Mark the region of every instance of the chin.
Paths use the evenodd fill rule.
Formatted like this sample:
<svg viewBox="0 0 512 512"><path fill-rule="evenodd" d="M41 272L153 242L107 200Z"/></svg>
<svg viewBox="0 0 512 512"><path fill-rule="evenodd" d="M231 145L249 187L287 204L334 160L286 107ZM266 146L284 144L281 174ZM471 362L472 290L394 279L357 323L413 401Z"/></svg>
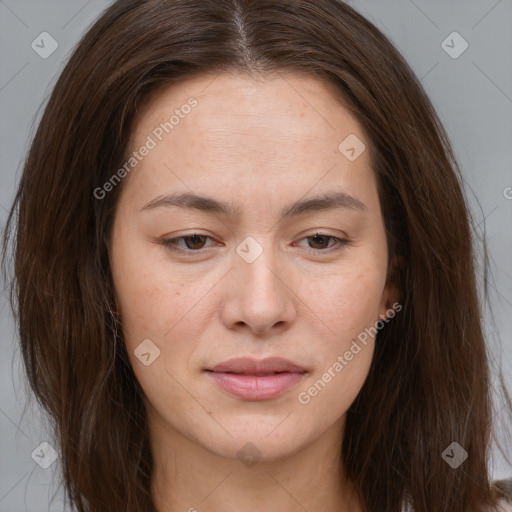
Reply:
<svg viewBox="0 0 512 512"><path fill-rule="evenodd" d="M303 430L299 431L298 425L289 418L285 419L289 413L285 412L277 417L267 418L253 418L249 423L247 419L243 421L219 421L225 430L220 426L196 432L196 441L209 451L219 456L231 459L238 459L250 467L251 461L270 462L291 456L302 448L307 443L309 436ZM288 425L283 424L290 421Z"/></svg>

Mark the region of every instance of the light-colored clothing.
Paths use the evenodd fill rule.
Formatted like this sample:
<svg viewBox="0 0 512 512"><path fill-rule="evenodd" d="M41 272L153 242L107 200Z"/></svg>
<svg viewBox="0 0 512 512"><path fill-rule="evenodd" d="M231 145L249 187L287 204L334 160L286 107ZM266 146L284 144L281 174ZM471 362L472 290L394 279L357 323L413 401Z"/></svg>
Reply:
<svg viewBox="0 0 512 512"><path fill-rule="evenodd" d="M512 502L509 501L502 498L499 503L500 503L500 512L512 512Z"/></svg>
<svg viewBox="0 0 512 512"><path fill-rule="evenodd" d="M493 480L493 487L498 492L497 496L501 498L499 503L501 508L500 512L512 512L512 478L508 479L500 480Z"/></svg>
<svg viewBox="0 0 512 512"><path fill-rule="evenodd" d="M493 489L497 492L496 496L499 497L498 504L498 512L512 512L512 479L508 479L506 480L497 480L493 481ZM414 512L411 507L404 506L402 509L402 512Z"/></svg>
<svg viewBox="0 0 512 512"><path fill-rule="evenodd" d="M512 502L503 498L499 500L499 504L498 511L501 512L512 512ZM414 511L410 508L411 507L407 508L403 507L402 512L412 512Z"/></svg>

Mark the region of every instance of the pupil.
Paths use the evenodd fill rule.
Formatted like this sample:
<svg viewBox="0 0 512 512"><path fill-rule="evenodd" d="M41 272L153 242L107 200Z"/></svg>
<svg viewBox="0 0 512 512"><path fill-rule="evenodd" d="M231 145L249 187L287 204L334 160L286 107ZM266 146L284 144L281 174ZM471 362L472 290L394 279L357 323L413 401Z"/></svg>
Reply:
<svg viewBox="0 0 512 512"><path fill-rule="evenodd" d="M320 238L320 242L318 243L322 244L322 238L324 242L328 238L322 235L315 235L311 238L319 240Z"/></svg>
<svg viewBox="0 0 512 512"><path fill-rule="evenodd" d="M199 235L193 235L189 237L188 238L192 245L199 244L201 244L201 239L204 238L203 236ZM195 248L197 249L199 247L188 247L191 248ZM189 242L187 242L187 246L191 245L189 243Z"/></svg>

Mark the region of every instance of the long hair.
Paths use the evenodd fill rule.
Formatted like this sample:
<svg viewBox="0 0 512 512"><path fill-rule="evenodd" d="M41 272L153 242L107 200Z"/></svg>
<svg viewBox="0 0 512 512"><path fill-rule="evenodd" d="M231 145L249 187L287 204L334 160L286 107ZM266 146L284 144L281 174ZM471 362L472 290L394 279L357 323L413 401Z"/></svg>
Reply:
<svg viewBox="0 0 512 512"><path fill-rule="evenodd" d="M100 200L94 194L125 161L130 135L143 102L163 88L205 72L235 71L246 74L291 71L310 74L335 85L341 103L353 113L364 129L378 186L389 246L389 261L401 261L392 277L400 289L403 311L379 333L369 376L347 414L342 460L369 512L397 512L409 502L416 512L467 512L497 504L487 469L492 437L492 406L489 361L481 323L482 304L477 289L471 219L462 190L461 174L445 131L414 73L388 39L371 23L340 0L118 0L107 9L79 42L55 85L31 145L4 236L4 260L9 239L14 238L14 277L11 287L24 365L31 389L50 417L60 451L66 495L78 512L155 512L149 491L153 468L142 392L126 355L108 258L112 220L122 183ZM455 441L468 453L467 461L454 470L441 455Z"/></svg>

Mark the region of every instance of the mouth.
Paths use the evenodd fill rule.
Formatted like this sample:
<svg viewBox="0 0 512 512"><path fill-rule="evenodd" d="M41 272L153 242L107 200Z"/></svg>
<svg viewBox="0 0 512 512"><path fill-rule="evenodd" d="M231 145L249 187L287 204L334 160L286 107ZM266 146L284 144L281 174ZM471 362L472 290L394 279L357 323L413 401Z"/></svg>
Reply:
<svg viewBox="0 0 512 512"><path fill-rule="evenodd" d="M250 401L258 401L271 399L281 395L292 388L309 373L306 369L290 361L280 358L268 358L260 361L249 358L239 358L226 361L215 366L204 370L209 378L221 389L233 396Z"/></svg>
<svg viewBox="0 0 512 512"><path fill-rule="evenodd" d="M268 375L287 372L300 373L304 373L308 370L298 364L286 359L279 357L270 357L259 360L249 357L240 357L227 360L216 365L211 368L205 369L213 372L232 373L239 374L260 375L264 374Z"/></svg>

